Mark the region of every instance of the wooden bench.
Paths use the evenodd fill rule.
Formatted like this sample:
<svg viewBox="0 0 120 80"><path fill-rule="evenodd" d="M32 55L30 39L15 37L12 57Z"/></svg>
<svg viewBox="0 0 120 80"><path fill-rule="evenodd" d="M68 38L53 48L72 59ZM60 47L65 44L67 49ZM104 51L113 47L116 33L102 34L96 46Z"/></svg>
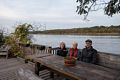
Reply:
<svg viewBox="0 0 120 80"><path fill-rule="evenodd" d="M6 60L8 57L8 52L10 48L9 46L5 46L4 48L0 48L0 55L2 56L6 56Z"/></svg>
<svg viewBox="0 0 120 80"><path fill-rule="evenodd" d="M18 80L43 80L43 79L34 74L35 73L28 69L19 68L17 71L17 76Z"/></svg>
<svg viewBox="0 0 120 80"><path fill-rule="evenodd" d="M116 70L120 71L120 54L114 54L101 52L98 52L99 57L99 61L98 65L102 66Z"/></svg>

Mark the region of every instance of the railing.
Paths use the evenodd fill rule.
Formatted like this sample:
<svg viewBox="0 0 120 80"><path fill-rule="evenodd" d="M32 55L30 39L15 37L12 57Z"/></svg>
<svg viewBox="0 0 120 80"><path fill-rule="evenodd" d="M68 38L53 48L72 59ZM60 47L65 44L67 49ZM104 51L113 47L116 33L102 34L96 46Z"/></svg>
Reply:
<svg viewBox="0 0 120 80"><path fill-rule="evenodd" d="M50 46L41 45L33 44L29 45L25 44L19 44L19 45L22 49L24 54L25 53L27 55L37 54L41 54L45 53L49 54L47 53L52 54L56 54L57 52L57 48L53 48Z"/></svg>
<svg viewBox="0 0 120 80"><path fill-rule="evenodd" d="M26 44L19 44L19 45L22 49L22 50L25 55L29 55L43 53L51 53L50 50L51 48L48 46L41 45L33 44L30 45Z"/></svg>

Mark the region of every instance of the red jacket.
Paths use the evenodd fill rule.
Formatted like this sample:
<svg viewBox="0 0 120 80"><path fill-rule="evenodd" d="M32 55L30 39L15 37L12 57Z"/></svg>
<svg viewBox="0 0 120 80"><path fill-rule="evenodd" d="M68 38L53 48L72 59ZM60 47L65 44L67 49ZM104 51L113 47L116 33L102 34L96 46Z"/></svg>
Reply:
<svg viewBox="0 0 120 80"><path fill-rule="evenodd" d="M78 49L76 48L77 49L71 48L70 47L69 56L71 56L77 58L78 53Z"/></svg>

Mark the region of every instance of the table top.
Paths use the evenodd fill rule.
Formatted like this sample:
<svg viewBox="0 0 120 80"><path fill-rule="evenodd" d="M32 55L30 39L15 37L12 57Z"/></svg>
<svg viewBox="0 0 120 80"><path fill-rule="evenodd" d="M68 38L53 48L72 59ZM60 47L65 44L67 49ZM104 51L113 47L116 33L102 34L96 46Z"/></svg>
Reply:
<svg viewBox="0 0 120 80"><path fill-rule="evenodd" d="M29 59L40 58L48 56L49 56L53 55L48 53L46 54L38 54L28 55L27 54L26 59Z"/></svg>
<svg viewBox="0 0 120 80"><path fill-rule="evenodd" d="M115 80L118 76L119 73L117 73L119 72L111 69L96 65L82 62L81 61L77 61L75 66L65 66L64 63L64 58L56 55L50 55L52 56L48 56L39 58L34 58L35 61L41 63L41 64L47 66L45 67L49 67L49 68L58 72L65 75L75 78L77 80L82 80L80 79L87 80Z"/></svg>

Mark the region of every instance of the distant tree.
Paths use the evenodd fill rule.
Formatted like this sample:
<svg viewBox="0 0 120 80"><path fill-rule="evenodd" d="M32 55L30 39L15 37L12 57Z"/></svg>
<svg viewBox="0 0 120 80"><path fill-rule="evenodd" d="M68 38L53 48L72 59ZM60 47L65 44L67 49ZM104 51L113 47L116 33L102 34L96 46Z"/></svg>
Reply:
<svg viewBox="0 0 120 80"><path fill-rule="evenodd" d="M84 15L84 19L87 19L87 17L89 13L89 12L93 11L97 11L98 10L103 9L105 14L112 17L114 14L119 14L120 12L120 0L77 0L76 2L80 4L77 6L77 8L76 12L80 15Z"/></svg>

